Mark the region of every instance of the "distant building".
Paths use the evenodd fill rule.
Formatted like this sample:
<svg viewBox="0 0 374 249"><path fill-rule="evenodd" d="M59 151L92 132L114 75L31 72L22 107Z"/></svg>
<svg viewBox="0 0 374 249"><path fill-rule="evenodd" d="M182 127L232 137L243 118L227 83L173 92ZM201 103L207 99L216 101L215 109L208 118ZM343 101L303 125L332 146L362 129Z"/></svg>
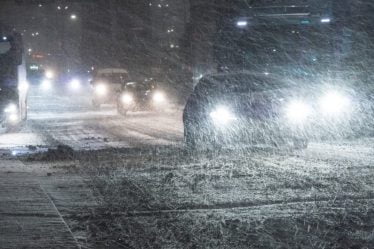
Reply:
<svg viewBox="0 0 374 249"><path fill-rule="evenodd" d="M81 56L90 69L91 65L95 67L120 66L128 68L133 75L140 76L153 76L168 75L168 70L180 64L178 60L179 56L180 40L185 31L185 24L188 18L187 14L189 10L188 5L188 1L182 0L166 1L168 0L137 0L117 1L110 0L106 1L84 2L82 24L82 31Z"/></svg>
<svg viewBox="0 0 374 249"><path fill-rule="evenodd" d="M222 8L230 5L228 2L226 5L224 0L214 0L210 1L200 0L190 0L190 18L184 40L184 46L186 62L189 64L193 83L196 84L200 78L204 76L204 74L215 72L217 70L217 66L214 60L214 37L218 29L217 24L220 17L224 12Z"/></svg>
<svg viewBox="0 0 374 249"><path fill-rule="evenodd" d="M180 57L181 40L186 30L186 25L189 20L189 0L151 0L149 3L149 7L151 11L151 22L150 22L152 31L153 51L153 55L154 59L153 64L153 69L156 71L165 72L171 74L174 72L179 72L182 65L183 67Z"/></svg>
<svg viewBox="0 0 374 249"><path fill-rule="evenodd" d="M74 21L70 20L69 13L75 11L79 12L79 3L73 3L62 5L58 9L59 3L39 4L32 1L26 1L21 4L14 4L12 1L1 3L0 18L6 23L20 33L23 37L25 48L29 56L28 61L32 61L39 65L33 65L39 67L52 67L57 69L62 72L79 68L81 64L79 48L80 47L81 31L80 18ZM37 57L38 60L33 60ZM64 8L68 6L68 9Z"/></svg>

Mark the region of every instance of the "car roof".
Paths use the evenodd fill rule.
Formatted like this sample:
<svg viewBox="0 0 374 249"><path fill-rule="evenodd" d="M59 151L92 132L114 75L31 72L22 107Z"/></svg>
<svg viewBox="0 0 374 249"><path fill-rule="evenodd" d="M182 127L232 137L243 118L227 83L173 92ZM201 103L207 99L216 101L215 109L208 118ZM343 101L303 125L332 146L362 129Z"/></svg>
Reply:
<svg viewBox="0 0 374 249"><path fill-rule="evenodd" d="M235 71L237 72L232 72L214 73L205 75L202 79L210 79L224 77L246 76L248 77L252 76L253 77L268 79L279 79L279 75L274 74L266 72L262 72L244 71Z"/></svg>
<svg viewBox="0 0 374 249"><path fill-rule="evenodd" d="M231 78L234 79L242 78L245 79L255 79L260 80L264 82L272 82L270 81L284 82L286 81L284 77L280 76L280 75L263 72L262 73L256 72L241 71L239 72L217 73L213 74L208 74L201 78L198 84L198 86L201 82L205 82L209 84L216 84L222 81L230 80ZM239 81L235 81L231 83L235 82L239 83Z"/></svg>
<svg viewBox="0 0 374 249"><path fill-rule="evenodd" d="M123 73L127 74L128 72L127 70L119 68L105 68L103 69L99 69L97 72L97 74L103 74L118 73Z"/></svg>

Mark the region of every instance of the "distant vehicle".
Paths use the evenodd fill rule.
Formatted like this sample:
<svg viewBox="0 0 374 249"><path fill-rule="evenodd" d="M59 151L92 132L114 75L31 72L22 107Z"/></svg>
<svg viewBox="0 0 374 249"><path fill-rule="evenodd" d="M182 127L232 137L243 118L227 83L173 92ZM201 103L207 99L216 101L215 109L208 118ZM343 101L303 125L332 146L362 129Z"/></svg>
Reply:
<svg viewBox="0 0 374 249"><path fill-rule="evenodd" d="M128 71L124 69L116 68L107 68L105 69L99 69L96 73L91 83L93 87L94 91L92 101L93 107L99 108L103 104L115 104L118 96L121 91L124 84L130 81L130 77Z"/></svg>
<svg viewBox="0 0 374 249"><path fill-rule="evenodd" d="M0 101L0 107L1 113L0 117L1 125L7 128L16 127L23 121L27 120L27 101L28 87L26 72L25 59L21 35L12 31L9 31L4 27L0 25Z"/></svg>
<svg viewBox="0 0 374 249"><path fill-rule="evenodd" d="M32 51L32 49L28 49L28 54L26 58L27 74L28 82L32 85L39 85L41 81L43 81L47 70L44 67L44 65L48 65L49 63L47 60L47 55L43 54L44 53L36 52Z"/></svg>
<svg viewBox="0 0 374 249"><path fill-rule="evenodd" d="M165 90L161 87L160 83L156 83L156 82L152 80L147 79L140 83L136 82L130 82L124 85L120 95L119 96L117 101L117 105L118 113L126 115L129 110L133 112L138 111L164 111L167 107L169 102L167 98Z"/></svg>
<svg viewBox="0 0 374 249"><path fill-rule="evenodd" d="M287 145L300 149L308 147L308 139L304 133L304 127L309 117L309 107L306 100L298 98L300 92L298 88L274 78L270 75L246 73L232 73L228 74L219 74L203 77L195 88L193 93L188 100L183 115L185 143L191 148L210 148L230 146L241 146L257 144L264 144L280 146Z"/></svg>

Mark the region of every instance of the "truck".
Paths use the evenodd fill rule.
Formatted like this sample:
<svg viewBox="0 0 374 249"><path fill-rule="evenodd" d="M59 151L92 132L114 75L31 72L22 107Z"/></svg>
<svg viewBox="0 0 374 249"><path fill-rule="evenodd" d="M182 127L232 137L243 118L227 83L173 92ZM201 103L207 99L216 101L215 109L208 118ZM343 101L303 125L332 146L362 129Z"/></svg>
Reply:
<svg viewBox="0 0 374 249"><path fill-rule="evenodd" d="M27 104L28 86L26 71L26 66L23 45L22 38L20 34L9 29L5 26L0 24L0 122L2 127L7 129L19 127L19 125L27 119Z"/></svg>
<svg viewBox="0 0 374 249"><path fill-rule="evenodd" d="M345 0L279 0L257 1L236 1L220 0L211 7L216 9L209 19L205 13L207 8L194 8L191 15L195 17L203 16L200 21L194 22L191 34L192 59L191 66L194 77L197 81L206 74L229 71L248 70L253 72L276 73L286 75L294 75L325 78L334 77L342 73L361 73L360 78L367 77L367 73L371 71L374 55L374 34L372 26L374 22L372 1L366 0L349 1ZM205 22L210 19L210 23Z"/></svg>

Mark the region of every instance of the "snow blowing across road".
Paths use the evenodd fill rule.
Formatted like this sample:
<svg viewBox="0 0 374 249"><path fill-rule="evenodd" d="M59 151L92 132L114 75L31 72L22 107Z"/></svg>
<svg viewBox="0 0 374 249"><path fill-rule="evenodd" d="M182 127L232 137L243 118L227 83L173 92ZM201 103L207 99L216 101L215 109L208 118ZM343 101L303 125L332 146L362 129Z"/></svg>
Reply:
<svg viewBox="0 0 374 249"><path fill-rule="evenodd" d="M175 145L181 143L183 134L181 108L162 113L150 112L130 113L125 117L118 115L114 106L105 106L100 110L96 110L91 107L88 94L79 96L60 95L56 93L44 94L35 89L31 89L29 100L29 119L24 127L18 132L6 133L0 135L0 148L4 149L11 148L17 148L27 146L54 147L58 145L65 145L77 150L94 150L114 148L163 145Z"/></svg>

